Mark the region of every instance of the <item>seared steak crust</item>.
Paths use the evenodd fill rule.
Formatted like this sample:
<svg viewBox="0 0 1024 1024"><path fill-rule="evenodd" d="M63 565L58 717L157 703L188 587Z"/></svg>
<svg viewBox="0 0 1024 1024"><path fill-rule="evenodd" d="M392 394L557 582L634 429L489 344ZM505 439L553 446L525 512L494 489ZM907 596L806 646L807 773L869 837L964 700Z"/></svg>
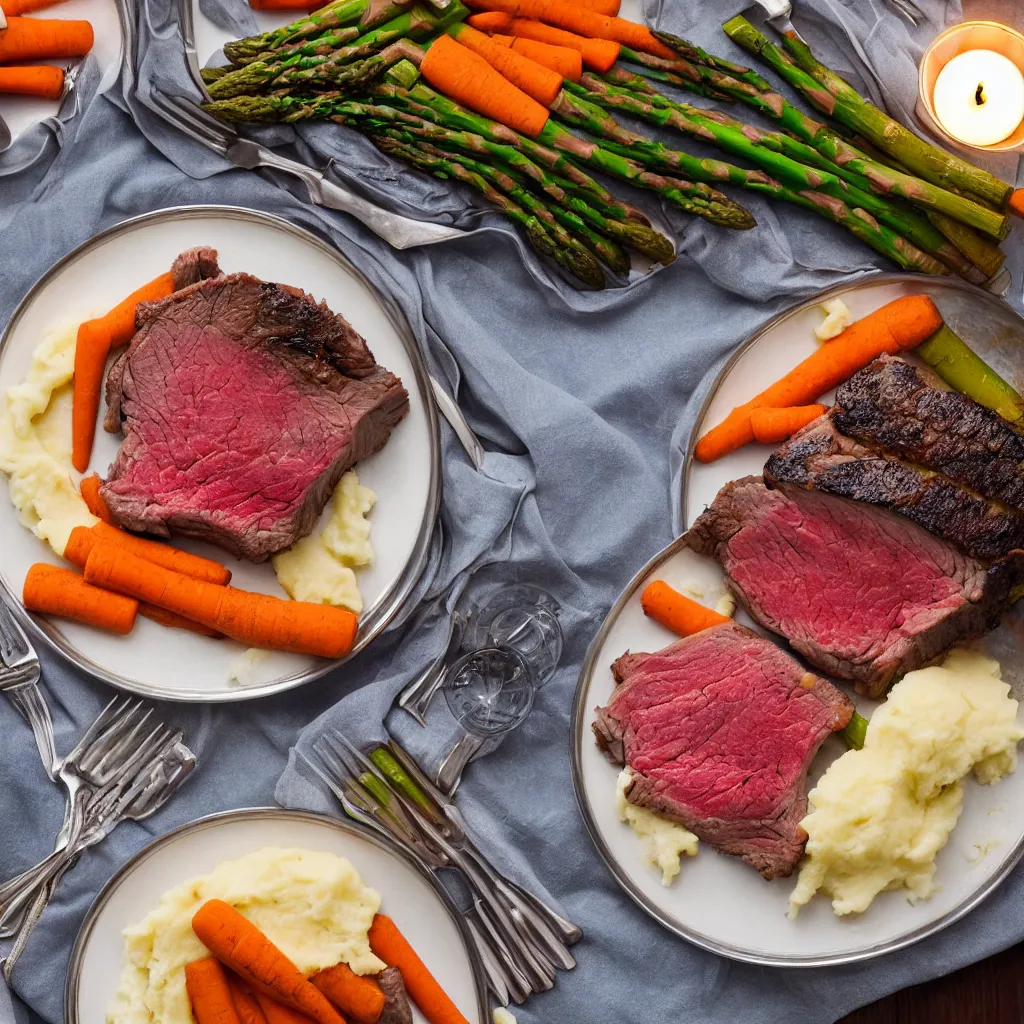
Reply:
<svg viewBox="0 0 1024 1024"><path fill-rule="evenodd" d="M842 433L948 476L988 498L1024 511L1024 435L995 413L962 394L939 387L933 375L899 358L883 356L842 384L836 392L835 425Z"/></svg>
<svg viewBox="0 0 1024 1024"><path fill-rule="evenodd" d="M101 493L117 522L128 529L165 536L176 534L204 539L257 563L285 549L310 532L344 471L381 448L409 408L407 393L397 376L377 365L364 339L342 318L298 290L263 282L244 273L199 281L137 311L138 332L108 373L108 425L123 428L125 439Z"/></svg>
<svg viewBox="0 0 1024 1024"><path fill-rule="evenodd" d="M737 598L760 625L787 638L795 649L828 674L856 681L860 690L877 697L895 677L932 661L955 644L976 638L997 625L1022 568L1020 554L988 566L964 554L907 519L873 506L788 486L770 490L760 477L748 477L726 484L687 534L692 550L718 559Z"/></svg>
<svg viewBox="0 0 1024 1024"><path fill-rule="evenodd" d="M802 853L806 836L799 824L807 810L807 769L825 737L848 724L854 710L851 701L830 683L810 673L777 646L738 624L730 623L703 630L654 653L626 653L611 666L618 686L607 706L598 709L594 729L598 744L615 763L627 765L631 775L627 799L676 820L722 852L741 857L767 878L789 876Z"/></svg>
<svg viewBox="0 0 1024 1024"><path fill-rule="evenodd" d="M793 485L860 501L897 512L976 558L986 561L995 561L1024 546L1024 516L1016 510L988 500L944 476L874 450L838 432L832 415L827 413L783 444L767 461L763 474L768 483Z"/></svg>

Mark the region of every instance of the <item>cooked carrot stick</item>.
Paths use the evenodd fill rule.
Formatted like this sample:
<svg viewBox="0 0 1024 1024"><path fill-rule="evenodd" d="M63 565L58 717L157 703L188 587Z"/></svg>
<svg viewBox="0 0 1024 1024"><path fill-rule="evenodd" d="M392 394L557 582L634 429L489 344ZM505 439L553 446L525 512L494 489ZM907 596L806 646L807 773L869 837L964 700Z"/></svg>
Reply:
<svg viewBox="0 0 1024 1024"><path fill-rule="evenodd" d="M1024 217L1024 189L1016 189L1011 195L1007 204L1009 210L1019 216Z"/></svg>
<svg viewBox="0 0 1024 1024"><path fill-rule="evenodd" d="M764 444L772 444L784 441L815 420L827 411L827 407L819 403L805 406L795 406L783 408L762 408L751 410L751 425L755 441Z"/></svg>
<svg viewBox="0 0 1024 1024"><path fill-rule="evenodd" d="M256 989L257 995L266 995L307 1015L321 1024L345 1024L344 1020L330 1004L324 995L304 977L295 965L253 924L226 902L214 898L204 903L192 918L193 931L214 956ZM267 1016L266 1006L261 1002L261 1007Z"/></svg>
<svg viewBox="0 0 1024 1024"><path fill-rule="evenodd" d="M241 981L235 974L228 974L228 980L234 1005L240 1024L269 1024L255 996Z"/></svg>
<svg viewBox="0 0 1024 1024"><path fill-rule="evenodd" d="M92 25L87 21L9 17L6 29L0 31L0 63L84 56L91 50L94 40Z"/></svg>
<svg viewBox="0 0 1024 1024"><path fill-rule="evenodd" d="M85 566L85 576L89 582L161 607L252 647L293 652L334 659L343 657L351 650L358 626L358 618L346 609L310 603L284 600L271 596L203 582L151 563L116 545L98 542L92 549Z"/></svg>
<svg viewBox="0 0 1024 1024"><path fill-rule="evenodd" d="M196 633L202 636L215 639L224 639L224 634L169 611L140 601L138 614L167 628L177 628Z"/></svg>
<svg viewBox="0 0 1024 1024"><path fill-rule="evenodd" d="M80 485L80 493L90 513L106 523L114 526L114 520L99 492L103 482L97 474L92 474L91 476L83 478Z"/></svg>
<svg viewBox="0 0 1024 1024"><path fill-rule="evenodd" d="M0 0L0 9L8 18L23 15L63 2L63 0Z"/></svg>
<svg viewBox="0 0 1024 1024"><path fill-rule="evenodd" d="M562 46L556 46L525 38L495 34L490 37L494 42L507 47L554 71L569 81L578 82L582 74L582 54L577 50Z"/></svg>
<svg viewBox="0 0 1024 1024"><path fill-rule="evenodd" d="M518 18L535 19L586 37L610 40L668 60L677 60L677 55L657 40L646 26L621 18L596 13L568 0L469 0L469 5L475 9L504 12Z"/></svg>
<svg viewBox="0 0 1024 1024"><path fill-rule="evenodd" d="M313 1019L290 1006L275 1000L261 992L257 992L255 996L264 1019L269 1024L313 1024Z"/></svg>
<svg viewBox="0 0 1024 1024"><path fill-rule="evenodd" d="M473 110L531 137L537 136L548 120L548 110L507 80L484 59L446 35L442 35L432 43L420 65L421 74L438 90Z"/></svg>
<svg viewBox="0 0 1024 1024"><path fill-rule="evenodd" d="M596 13L612 17L617 16L620 10L620 0L570 0L574 3Z"/></svg>
<svg viewBox="0 0 1024 1024"><path fill-rule="evenodd" d="M895 354L912 349L935 333L942 325L941 315L930 298L923 295L911 295L894 300L846 328L839 336L820 348L777 382L748 402L734 409L724 421L701 437L695 448L695 457L702 462L711 462L753 440L754 436L750 414L753 409L766 407L781 408L808 404L840 383L884 353Z"/></svg>
<svg viewBox="0 0 1024 1024"><path fill-rule="evenodd" d="M513 18L507 30L513 36L577 50L581 53L582 63L588 68L603 73L608 72L618 59L621 47L619 43L608 40L587 38L583 36L544 24L536 20Z"/></svg>
<svg viewBox="0 0 1024 1024"><path fill-rule="evenodd" d="M79 472L85 472L91 457L100 402L101 385L107 358L112 351L130 340L135 331L135 309L138 303L165 297L173 292L173 276L169 271L135 291L103 317L83 323L78 331L75 355L72 430L72 463ZM0 49L4 37L0 33Z"/></svg>
<svg viewBox="0 0 1024 1024"><path fill-rule="evenodd" d="M385 915L376 914L369 932L370 950L388 965L399 969L409 995L430 1024L468 1024L467 1020L444 991L391 919Z"/></svg>
<svg viewBox="0 0 1024 1024"><path fill-rule="evenodd" d="M656 580L648 585L644 590L641 597L641 605L645 614L680 636L685 637L709 627L733 621L719 613L698 603L679 593L662 580Z"/></svg>
<svg viewBox="0 0 1024 1024"><path fill-rule="evenodd" d="M108 543L164 568L200 581L222 586L227 584L231 578L230 570L216 562L185 552L166 544L141 538L102 521L90 528L76 527L72 531L63 556L83 569L92 548L99 543Z"/></svg>
<svg viewBox="0 0 1024 1024"><path fill-rule="evenodd" d="M0 67L0 93L11 94L29 95L47 99L58 99L63 95L65 80L65 72L61 68L49 66L35 66L31 67Z"/></svg>
<svg viewBox="0 0 1024 1024"><path fill-rule="evenodd" d="M94 586L72 571L46 564L32 565L25 579L23 590L23 603L28 610L66 618L119 634L128 634L135 624L139 601Z"/></svg>
<svg viewBox="0 0 1024 1024"><path fill-rule="evenodd" d="M462 23L457 23L447 29L449 35L463 46L482 57L505 78L539 103L549 108L561 90L563 82L562 76L526 57L492 41L488 35Z"/></svg>
<svg viewBox="0 0 1024 1024"><path fill-rule="evenodd" d="M346 963L341 963L310 976L311 983L320 990L337 1009L359 1024L375 1024L380 1017L386 1002L384 992L372 979L355 974Z"/></svg>
<svg viewBox="0 0 1024 1024"><path fill-rule="evenodd" d="M227 973L221 963L213 957L206 958L186 964L185 969L186 989L196 1024L240 1024L229 985Z"/></svg>
<svg viewBox="0 0 1024 1024"><path fill-rule="evenodd" d="M469 25L483 32L506 32L510 28L512 19L510 15L500 12L481 12L470 16L466 20Z"/></svg>

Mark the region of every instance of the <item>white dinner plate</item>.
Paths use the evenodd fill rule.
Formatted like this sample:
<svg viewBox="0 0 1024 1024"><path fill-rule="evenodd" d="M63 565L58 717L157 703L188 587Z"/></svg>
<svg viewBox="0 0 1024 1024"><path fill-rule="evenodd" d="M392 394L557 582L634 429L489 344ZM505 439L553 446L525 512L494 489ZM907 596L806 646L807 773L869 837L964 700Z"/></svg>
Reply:
<svg viewBox="0 0 1024 1024"><path fill-rule="evenodd" d="M313 235L278 218L255 211L209 206L164 210L127 221L104 232L66 257L36 284L18 308L0 341L0 394L25 378L32 352L49 326L56 322L79 321L106 311L143 283L168 270L177 253L200 244L215 247L225 272L245 271L263 279L300 287L342 315L365 337L378 362L401 377L410 397L410 411L381 451L355 466L360 481L377 493L377 503L370 516L375 563L356 573L365 604L354 654L387 626L423 569L440 500L440 465L437 418L425 371L410 329L392 302L374 290L344 257ZM233 701L277 692L316 679L337 663L293 654L276 653L253 668L244 687L229 681L244 646L231 641L213 640L178 629L168 629L140 617L131 635L117 636L66 620L32 617L40 632L73 663L114 685L145 696L191 701ZM17 599L30 565L40 561L60 563L47 546L19 523L4 482L0 487L0 585ZM261 565L244 562L211 545L175 539L181 547L223 562L233 570L233 586L284 596L269 562ZM122 439L98 429L90 470L105 476Z"/></svg>
<svg viewBox="0 0 1024 1024"><path fill-rule="evenodd" d="M191 878L209 873L219 864L268 847L298 848L332 853L350 860L366 884L381 895L381 912L391 917L446 993L469 1021L487 1024L487 1007L481 973L470 953L458 914L436 879L422 871L398 849L356 825L320 815L272 808L257 808L220 813L189 823L150 843L119 870L98 895L84 921L72 952L65 989L65 1024L95 1024L104 1020L120 979L124 929L141 921L159 902L161 894ZM424 1024L425 1019L414 1007L414 1021Z"/></svg>
<svg viewBox="0 0 1024 1024"><path fill-rule="evenodd" d="M881 893L865 914L836 918L826 897L816 896L793 921L787 918L788 898L796 877L765 882L753 868L702 843L696 857L683 857L681 873L669 888L661 885L661 872L646 861L643 844L616 815L613 799L618 771L598 750L591 728L595 707L606 704L615 687L609 666L625 651L656 651L674 640L672 634L642 614L639 597L646 583L658 577L675 586L698 581L708 598L725 587L718 563L696 555L676 541L645 566L621 594L587 653L574 701L571 756L576 795L589 831L602 858L626 893L663 926L700 946L734 959L774 966L819 966L864 960L914 943L962 917L994 890L1024 854L1024 769L989 787L967 780L963 815L938 859L937 890L929 899L911 904L904 889ZM694 462L691 449L697 437L809 355L818 345L812 331L821 320L820 301L841 295L857 319L904 293L923 292L933 297L951 327L1003 376L1019 387L1024 381L1024 321L1004 302L972 286L906 274L884 274L828 290L771 320L743 344L722 371L697 420L688 457L682 497L685 523L690 525L728 481L760 472L772 448L752 444L708 466ZM998 659L1018 701L1024 694L1024 667L1011 625L1005 624L985 638L984 647ZM835 735L823 745L811 768L810 786L846 748ZM843 686L867 718L876 705ZM743 611L735 618L768 637Z"/></svg>
<svg viewBox="0 0 1024 1024"><path fill-rule="evenodd" d="M119 65L121 52L121 27L115 0L63 0L53 6L35 12L28 16L39 19L87 20L92 24L95 38L92 54L98 63L104 85ZM15 138L30 125L57 113L60 101L13 95L0 95L0 114ZM64 67L79 61L65 58L43 61L32 61L33 64L47 64Z"/></svg>

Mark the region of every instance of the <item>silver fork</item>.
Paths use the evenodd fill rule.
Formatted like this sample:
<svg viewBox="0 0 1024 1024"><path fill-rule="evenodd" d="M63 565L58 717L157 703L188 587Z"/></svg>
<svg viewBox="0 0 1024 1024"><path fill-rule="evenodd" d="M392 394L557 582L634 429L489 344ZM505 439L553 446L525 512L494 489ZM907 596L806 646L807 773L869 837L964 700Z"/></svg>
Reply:
<svg viewBox="0 0 1024 1024"><path fill-rule="evenodd" d="M218 153L235 166L251 170L262 168L280 171L298 178L305 185L310 201L316 205L350 214L395 248L402 249L465 237L461 229L411 219L385 210L326 179L323 173L297 161L282 156L251 140L240 136L230 127L207 114L190 101L153 92L152 101L161 117L187 136Z"/></svg>
<svg viewBox="0 0 1024 1024"><path fill-rule="evenodd" d="M39 659L23 630L4 600L0 597L0 689L31 727L44 768L50 779L56 781L60 766L56 751L52 719L39 685L41 673Z"/></svg>

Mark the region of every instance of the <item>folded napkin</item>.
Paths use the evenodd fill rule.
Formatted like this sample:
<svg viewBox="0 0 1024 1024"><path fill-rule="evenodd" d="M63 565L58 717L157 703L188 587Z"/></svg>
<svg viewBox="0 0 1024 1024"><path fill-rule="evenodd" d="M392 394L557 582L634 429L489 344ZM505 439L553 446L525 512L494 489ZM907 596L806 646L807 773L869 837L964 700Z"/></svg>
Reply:
<svg viewBox="0 0 1024 1024"><path fill-rule="evenodd" d="M529 722L467 771L459 799L483 847L503 868L556 901L586 931L577 969L516 1013L522 1022L635 1020L638 993L648 1021L822 1024L873 998L991 953L1021 938L1022 875L1017 874L970 917L940 936L884 961L843 970L782 972L735 965L672 937L632 905L605 871L585 834L572 792L568 758L568 714L579 665L602 617L630 576L678 530L678 486L685 440L716 368L742 338L773 314L818 289L882 266L882 260L842 231L806 213L736 193L760 224L744 237L667 213L680 230L681 257L658 274L603 293L578 293L525 251L514 230L460 189L393 166L356 135L333 124L267 129L268 138L322 163L334 156L333 174L393 208L478 229L464 239L420 251L393 252L355 220L307 205L297 185L238 170L165 126L146 102L151 86L189 93L180 41L167 0L138 0L140 64L87 104L74 127L74 142L18 171L0 159L1 318L8 317L35 279L69 250L120 219L169 205L206 202L244 205L279 214L329 240L399 303L433 369L454 390L488 451L483 473L475 472L444 426L443 517L451 548L422 585L453 600L471 566L502 559L559 599L567 638L562 667L539 695ZM92 899L114 870L152 837L204 813L273 801L338 813L311 779L301 754L332 724L363 744L381 738L380 723L396 694L441 646L440 622L417 624L414 616L381 637L362 655L318 683L272 698L230 707L164 706L160 713L183 726L201 767L185 789L147 823L124 825L69 873L14 972L14 992L47 1022L61 1021L64 971L74 937ZM4 735L0 820L18 827L0 830L0 874L11 875L44 855L60 821L61 797L42 775L27 727L0 699L0 735ZM44 651L44 676L55 716L59 749L66 752L111 693ZM722 4L675 1L657 20L724 54L729 44L717 29ZM911 82L914 54L929 31L913 32L871 0L871 36L900 56L892 75ZM391 721L418 757L435 757L452 739L441 727L423 732L402 714ZM252 28L241 0L202 0L205 13L240 34ZM844 69L842 42L827 42L822 56ZM868 7L860 0L840 11L867 20ZM1013 241L1010 260L1021 262L1021 245Z"/></svg>

